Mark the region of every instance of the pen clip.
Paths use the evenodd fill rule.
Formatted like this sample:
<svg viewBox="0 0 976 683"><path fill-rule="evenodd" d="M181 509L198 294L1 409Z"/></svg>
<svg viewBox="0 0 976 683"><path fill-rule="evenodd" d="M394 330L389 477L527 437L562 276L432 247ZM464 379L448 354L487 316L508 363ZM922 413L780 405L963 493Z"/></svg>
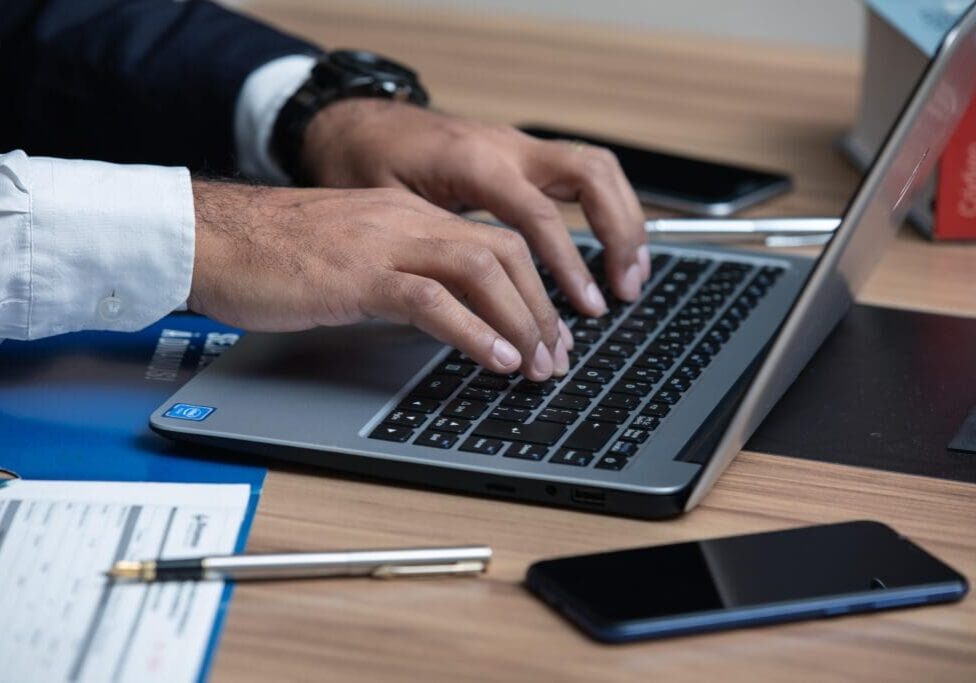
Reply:
<svg viewBox="0 0 976 683"><path fill-rule="evenodd" d="M390 578L437 575L463 575L481 573L485 572L487 568L487 563L480 561L464 561L456 563L421 565L383 565L375 569L369 576L386 579Z"/></svg>

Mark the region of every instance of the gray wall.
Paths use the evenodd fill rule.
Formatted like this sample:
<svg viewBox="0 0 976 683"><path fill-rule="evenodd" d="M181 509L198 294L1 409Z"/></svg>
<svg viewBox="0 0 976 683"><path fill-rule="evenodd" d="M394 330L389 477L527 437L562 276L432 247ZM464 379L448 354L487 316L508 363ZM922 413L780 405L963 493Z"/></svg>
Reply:
<svg viewBox="0 0 976 683"><path fill-rule="evenodd" d="M471 9L487 12L518 13L590 22L629 24L685 33L703 33L740 39L791 43L832 50L856 51L860 49L863 26L863 8L859 0L383 0L385 4L409 6L423 5Z"/></svg>

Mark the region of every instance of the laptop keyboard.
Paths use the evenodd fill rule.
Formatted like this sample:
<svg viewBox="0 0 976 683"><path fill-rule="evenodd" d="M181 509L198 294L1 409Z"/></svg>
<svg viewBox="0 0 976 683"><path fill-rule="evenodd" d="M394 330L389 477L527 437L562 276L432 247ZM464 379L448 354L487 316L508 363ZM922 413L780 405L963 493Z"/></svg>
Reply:
<svg viewBox="0 0 976 683"><path fill-rule="evenodd" d="M691 258L657 253L652 259L652 272L666 275L650 280L635 304L613 298L602 267L602 251L592 247L580 247L608 301L609 312L599 319L580 316L557 289L551 276L541 269L544 282L575 340L566 377L535 383L517 374L501 375L484 370L456 349L428 374L415 381L403 400L369 433L370 438L492 456L607 470L622 470L665 419L783 272L782 268L723 259Z"/></svg>

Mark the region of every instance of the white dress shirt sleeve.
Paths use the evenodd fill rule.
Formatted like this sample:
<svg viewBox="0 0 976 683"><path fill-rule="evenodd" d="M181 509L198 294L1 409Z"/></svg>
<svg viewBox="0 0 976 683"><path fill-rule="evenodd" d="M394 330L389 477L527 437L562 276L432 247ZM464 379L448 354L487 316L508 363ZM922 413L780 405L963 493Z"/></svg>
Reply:
<svg viewBox="0 0 976 683"><path fill-rule="evenodd" d="M310 75L317 59L306 55L293 55L275 59L252 72L244 82L236 104L234 128L239 170L250 179L274 185L288 185L291 181L272 158L270 152L272 131L279 112L285 103Z"/></svg>
<svg viewBox="0 0 976 683"><path fill-rule="evenodd" d="M181 305L188 295L192 278L195 230L194 207L190 177L187 169L32 157L18 150L0 156L0 338L27 340L79 330L135 331L147 326Z"/></svg>

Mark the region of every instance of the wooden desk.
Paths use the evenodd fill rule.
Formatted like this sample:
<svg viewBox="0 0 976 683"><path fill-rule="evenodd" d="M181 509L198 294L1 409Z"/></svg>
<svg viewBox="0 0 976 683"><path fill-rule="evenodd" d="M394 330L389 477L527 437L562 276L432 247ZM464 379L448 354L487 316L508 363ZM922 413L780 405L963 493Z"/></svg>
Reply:
<svg viewBox="0 0 976 683"><path fill-rule="evenodd" d="M526 593L520 583L527 565L542 557L870 517L893 525L976 580L976 486L743 452L699 509L677 520L653 523L378 484L272 466L248 548L253 551L484 542L494 546L497 559L485 578L378 582L362 579L238 585L214 669L214 681L361 680L651 681L656 680L972 680L976 674L976 599L957 604L616 647L594 645ZM603 131L653 145L789 170L797 181L797 191L760 209L765 214L839 214L858 179L833 148L834 140L854 119L859 70L856 58L547 22L387 9L360 3L266 0L249 6L257 14L328 45L371 47L417 66L442 109L502 121L546 121ZM976 247L929 245L906 231L889 251L862 298L866 301L976 315Z"/></svg>

